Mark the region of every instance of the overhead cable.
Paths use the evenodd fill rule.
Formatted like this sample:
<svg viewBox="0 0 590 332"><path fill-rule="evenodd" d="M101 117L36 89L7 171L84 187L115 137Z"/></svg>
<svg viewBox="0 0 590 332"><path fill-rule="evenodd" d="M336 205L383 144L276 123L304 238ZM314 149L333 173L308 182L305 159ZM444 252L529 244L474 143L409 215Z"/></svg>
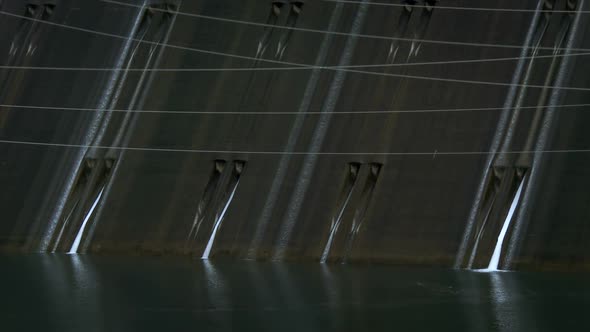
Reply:
<svg viewBox="0 0 590 332"><path fill-rule="evenodd" d="M263 59L247 56L231 54L222 52L199 49L191 47L182 46L150 41L129 37L83 28L42 20L6 12L0 10L0 14L6 15L12 17L17 17L63 28L124 40L130 40L150 45L154 45L176 49L190 51L219 56L224 56L241 59L289 65L294 66L303 66L307 67L310 65L275 60ZM352 73L374 75L423 80L427 80L451 83L456 83L475 84L493 86L514 86L510 83L482 81L478 80L473 80L431 77L403 74L383 73L349 69L334 69ZM550 88L563 90L580 91L590 91L590 88L553 86L533 85L526 85L518 84L517 86L525 86L529 88Z"/></svg>
<svg viewBox="0 0 590 332"><path fill-rule="evenodd" d="M256 22L212 16L182 12L178 11L176 15L212 20L221 21L229 23L240 24L262 27L266 27L304 32L323 34L328 34L340 36L382 40L395 41L414 42L432 44L441 44L445 45L479 47L500 48L514 49L533 48L533 46L528 46L509 44L486 43L453 41L424 39L419 39L404 37L394 37L370 34L363 34L324 30L320 29L305 28L293 26L288 26L274 25L260 22ZM124 6L139 8L144 8L143 6L112 0L101 0L102 2ZM534 47L540 50L557 50L554 47L541 47ZM169 12L165 9L154 7L150 10L156 11ZM586 52L590 51L590 49L577 49L570 49L573 51ZM565 48L557 48L558 51Z"/></svg>
<svg viewBox="0 0 590 332"><path fill-rule="evenodd" d="M138 110L116 109L85 108L79 107L62 107L29 105L22 105L0 104L0 112L4 109L25 109L32 110L65 111L96 112L139 113L166 114L225 115L292 115L307 114L314 115L323 114L323 111L306 111L302 112L294 111L232 111L182 110ZM478 108L457 108L435 109L392 110L362 110L340 111L333 112L334 115L347 115L356 114L360 115L377 114L414 113L418 114L423 113L450 113L463 112L486 111L498 111L506 109L515 109L515 107L508 108L500 107L482 107ZM566 104L562 105L540 106L526 106L518 107L519 109L530 110L541 109L551 107L563 109L574 108L590 107L590 104Z"/></svg>
<svg viewBox="0 0 590 332"><path fill-rule="evenodd" d="M538 11L535 9L519 8L504 8L482 7L454 6L437 5L433 7L437 10L449 10L468 11L491 12L500 12L523 13L533 13ZM389 3L376 1L366 2L355 0L317 0L320 1L334 3L341 3L355 5L359 4L376 6L389 7L406 7L406 4L398 3ZM540 12L565 13L571 13L571 10L560 10L556 9L554 10L538 10ZM433 8L430 6L418 4L411 6L417 8ZM584 14L590 13L590 11L578 11Z"/></svg>
<svg viewBox="0 0 590 332"><path fill-rule="evenodd" d="M253 155L310 155L310 154L327 156L350 155L398 156L455 156L478 155L503 154L535 154L539 153L548 154L579 153L589 153L590 149L539 150L494 152L490 151L440 151L436 150L427 152L317 152L295 151L256 151L234 150L213 150L201 149L179 148L138 147L130 147L74 144L43 142L12 140L1 139L0 144L10 144L49 147L77 148L100 149L108 149L130 151L157 152L188 153L211 154L238 154L242 155L246 154Z"/></svg>
<svg viewBox="0 0 590 332"><path fill-rule="evenodd" d="M333 70L363 68L375 68L406 67L436 65L445 65L475 63L485 63L494 62L515 61L523 59L548 59L575 56L585 56L590 55L590 53L563 53L559 54L555 54L515 57L490 58L472 59L450 60L414 62L366 64L325 66L308 65L300 64L296 66L264 67L232 67L210 68L130 68L108 67L74 67L52 66L18 66L0 65L0 69L32 70L55 71L117 71L142 72L146 71L163 72L200 72L251 71L278 71L301 70L311 70L318 69ZM373 73L378 74L378 72Z"/></svg>

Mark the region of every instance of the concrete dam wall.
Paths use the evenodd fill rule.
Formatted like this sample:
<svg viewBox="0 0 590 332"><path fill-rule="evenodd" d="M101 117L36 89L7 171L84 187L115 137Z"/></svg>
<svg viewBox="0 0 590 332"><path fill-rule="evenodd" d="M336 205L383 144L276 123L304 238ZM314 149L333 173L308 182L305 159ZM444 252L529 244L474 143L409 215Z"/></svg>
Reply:
<svg viewBox="0 0 590 332"><path fill-rule="evenodd" d="M585 0L401 1L134 0L36 1L5 0L1 3L0 85L0 250L4 252L39 252L191 255L197 257L336 262L375 262L442 266L478 269L590 269L590 134L590 67L589 4Z"/></svg>

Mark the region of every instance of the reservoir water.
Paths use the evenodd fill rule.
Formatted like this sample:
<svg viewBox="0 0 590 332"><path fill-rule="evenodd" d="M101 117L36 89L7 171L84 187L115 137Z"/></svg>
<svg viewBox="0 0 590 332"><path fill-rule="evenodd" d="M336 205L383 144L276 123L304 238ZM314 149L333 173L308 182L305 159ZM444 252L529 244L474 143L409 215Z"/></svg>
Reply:
<svg viewBox="0 0 590 332"><path fill-rule="evenodd" d="M509 272L482 273L464 270L371 266L250 262L225 262L159 257L125 257L47 254L47 255L1 256L0 288L2 296L0 316L3 331L437 331L590 331L590 287L588 274Z"/></svg>

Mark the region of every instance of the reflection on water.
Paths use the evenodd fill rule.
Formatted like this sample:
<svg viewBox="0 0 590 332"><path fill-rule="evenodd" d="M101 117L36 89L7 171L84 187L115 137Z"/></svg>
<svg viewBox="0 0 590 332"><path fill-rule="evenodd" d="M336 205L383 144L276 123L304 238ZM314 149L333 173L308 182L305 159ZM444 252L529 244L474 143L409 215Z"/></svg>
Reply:
<svg viewBox="0 0 590 332"><path fill-rule="evenodd" d="M199 329L205 331L447 331L544 331L589 330L590 288L587 275L512 273L477 273L466 271L389 267L312 264L307 265L274 263L189 261L176 258L124 258L65 255L0 256L3 272L0 276L3 298L0 316L3 331L183 331Z"/></svg>
<svg viewBox="0 0 590 332"><path fill-rule="evenodd" d="M207 285L206 289L208 294L208 299L210 304L209 309L213 313L212 318L216 318L216 325L227 330L232 330L232 311L231 298L225 284L226 282L223 278L217 271L213 264L207 260L203 260L202 263L205 273Z"/></svg>
<svg viewBox="0 0 590 332"><path fill-rule="evenodd" d="M495 316L495 322L499 331L517 331L525 329L533 331L537 330L531 321L529 321L526 312L528 307L526 303L522 303L516 306L517 310L510 310L511 304L521 302L522 300L516 280L511 280L507 278L503 278L501 274L497 273L490 274L491 288L492 306Z"/></svg>

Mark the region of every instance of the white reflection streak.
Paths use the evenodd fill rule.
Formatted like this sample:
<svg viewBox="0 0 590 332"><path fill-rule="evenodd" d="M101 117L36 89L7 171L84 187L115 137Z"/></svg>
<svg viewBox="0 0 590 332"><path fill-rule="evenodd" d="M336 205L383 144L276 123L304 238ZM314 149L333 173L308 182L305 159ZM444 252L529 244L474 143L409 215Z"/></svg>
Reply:
<svg viewBox="0 0 590 332"><path fill-rule="evenodd" d="M223 280L211 262L207 260L202 261L206 277L208 283L207 290L209 300L213 306L215 311L220 311L229 312L230 317L223 317L224 328L231 330L231 303L228 298L226 288ZM229 324L229 326L225 326L225 324Z"/></svg>
<svg viewBox="0 0 590 332"><path fill-rule="evenodd" d="M502 279L503 275L495 273L490 274L491 288L490 292L493 310L498 330L501 331L518 331L518 329L512 329L514 325L518 326L518 324L514 324L513 320L517 320L518 314L514 312L512 316L507 314L511 312L511 305L510 301L514 294L510 294Z"/></svg>

